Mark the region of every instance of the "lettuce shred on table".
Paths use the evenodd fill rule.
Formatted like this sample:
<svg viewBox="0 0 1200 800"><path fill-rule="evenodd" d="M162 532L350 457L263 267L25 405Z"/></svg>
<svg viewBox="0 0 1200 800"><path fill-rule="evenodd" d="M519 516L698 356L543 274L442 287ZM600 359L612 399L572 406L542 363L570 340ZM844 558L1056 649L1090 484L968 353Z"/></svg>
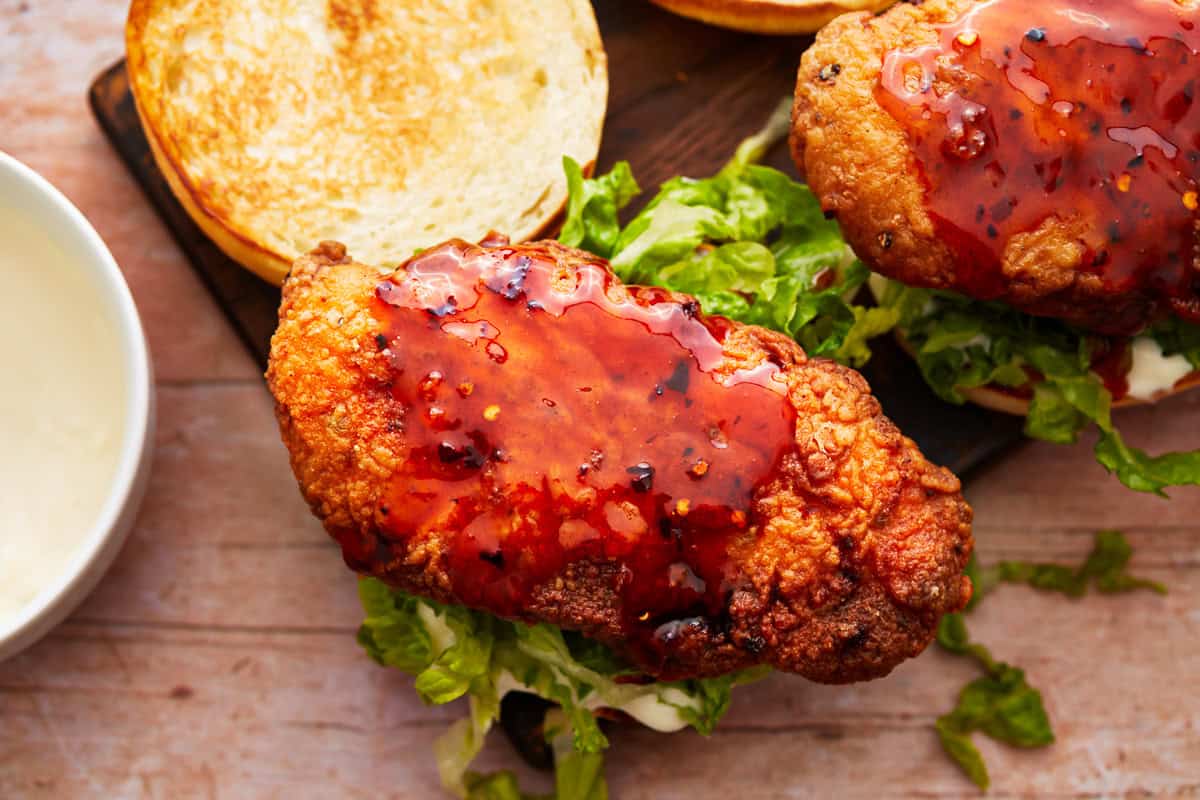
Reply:
<svg viewBox="0 0 1200 800"><path fill-rule="evenodd" d="M970 739L975 731L1014 747L1036 748L1050 745L1056 740L1039 691L1027 683L1024 670L994 659L989 649L969 637L963 612L944 615L938 627L937 642L944 651L974 660L984 673L961 689L955 708L937 719L935 728L945 752L981 790L987 791L991 780L983 757ZM1091 589L1106 595L1147 589L1163 595L1167 590L1161 583L1131 575L1125 570L1133 552L1124 535L1115 529L1097 532L1091 553L1079 567L1018 561L1002 561L988 567L980 567L973 556L966 571L975 589L966 611L974 609L984 596L1003 583L1023 584L1039 590L1079 597Z"/></svg>

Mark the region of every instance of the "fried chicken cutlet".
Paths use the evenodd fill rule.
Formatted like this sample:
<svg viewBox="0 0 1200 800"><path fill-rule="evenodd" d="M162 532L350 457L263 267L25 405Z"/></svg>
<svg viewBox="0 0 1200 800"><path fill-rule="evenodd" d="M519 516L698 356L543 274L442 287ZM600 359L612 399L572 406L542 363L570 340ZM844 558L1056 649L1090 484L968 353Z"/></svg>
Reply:
<svg viewBox="0 0 1200 800"><path fill-rule="evenodd" d="M847 14L826 27L803 57L794 101L793 156L826 210L837 217L854 252L876 270L909 285L952 290L978 299L1002 301L1028 313L1059 318L1101 334L1128 336L1169 315L1200 323L1200 216L1196 182L1200 175L1200 104L1192 102L1200 61L1200 4L1193 0L927 0L896 6L881 16Z"/></svg>
<svg viewBox="0 0 1200 800"><path fill-rule="evenodd" d="M665 679L711 676L762 663L829 683L879 677L929 644L941 615L962 608L971 590L962 572L972 547L971 512L952 473L933 465L884 417L861 375L832 362L808 358L793 340L772 331L702 314L693 298L661 289L623 286L603 260L549 241L511 247L499 240L476 246L455 240L423 252L390 273L352 262L341 245L328 242L297 261L286 283L267 376L300 489L355 571L418 594L528 622L545 622L598 639L648 675Z"/></svg>

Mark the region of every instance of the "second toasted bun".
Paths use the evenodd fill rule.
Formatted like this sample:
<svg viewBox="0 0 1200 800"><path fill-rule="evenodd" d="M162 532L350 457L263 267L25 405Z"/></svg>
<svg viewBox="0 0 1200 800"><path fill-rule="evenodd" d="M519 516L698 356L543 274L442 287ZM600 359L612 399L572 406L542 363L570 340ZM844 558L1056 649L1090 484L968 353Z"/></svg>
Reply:
<svg viewBox="0 0 1200 800"><path fill-rule="evenodd" d="M835 17L847 12L860 11L879 12L897 0L651 0L656 4L675 13L714 25L748 32L772 34L802 34L815 32Z"/></svg>
<svg viewBox="0 0 1200 800"><path fill-rule="evenodd" d="M962 394L971 402L992 410L1018 416L1027 416L1030 405L1030 400L1006 391L1001 387L985 386L971 389L962 390ZM1200 386L1200 372L1195 372L1178 381L1171 390L1149 401L1127 396L1114 401L1112 405L1115 409L1150 404Z"/></svg>
<svg viewBox="0 0 1200 800"><path fill-rule="evenodd" d="M225 253L266 279L279 284L295 258L326 238L348 242L365 261L387 267L452 234L478 238L495 229L519 241L537 235L558 216L568 195L561 161L565 154L589 168L598 151L607 95L606 59L591 6L586 0L514 0L383 3L360 0L133 0L126 30L130 85L154 158L181 204Z"/></svg>
<svg viewBox="0 0 1200 800"><path fill-rule="evenodd" d="M991 410L1016 416L1027 416L1030 406L1030 399L1001 386L989 385L960 390L962 395L970 402ZM1185 376L1175 384L1173 388L1153 400L1149 401L1127 396L1114 401L1112 407L1119 408L1146 405L1200 386L1200 370ZM911 356L915 356L913 348L904 336L897 331L896 338L901 347Z"/></svg>

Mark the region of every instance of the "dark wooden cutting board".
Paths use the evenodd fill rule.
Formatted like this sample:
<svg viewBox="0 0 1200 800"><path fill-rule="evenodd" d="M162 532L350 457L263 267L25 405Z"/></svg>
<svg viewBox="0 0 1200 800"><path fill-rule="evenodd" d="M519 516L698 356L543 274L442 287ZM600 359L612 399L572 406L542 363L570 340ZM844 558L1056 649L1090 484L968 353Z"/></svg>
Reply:
<svg viewBox="0 0 1200 800"><path fill-rule="evenodd" d="M810 38L758 37L726 31L673 16L642 0L596 0L595 6L609 60L610 98L598 168L602 172L619 160L629 160L647 198L662 180L681 174L707 177L723 166L741 140L757 130L782 98L791 94L797 63ZM257 362L264 367L280 292L231 261L202 233L176 201L151 156L131 99L123 61L102 72L90 89L90 102L97 120ZM913 362L889 339L876 341L874 360L863 370L889 416L920 445L930 459L963 475L1021 440L1020 420L979 409L945 405L927 388ZM777 146L766 162L794 175L785 147Z"/></svg>

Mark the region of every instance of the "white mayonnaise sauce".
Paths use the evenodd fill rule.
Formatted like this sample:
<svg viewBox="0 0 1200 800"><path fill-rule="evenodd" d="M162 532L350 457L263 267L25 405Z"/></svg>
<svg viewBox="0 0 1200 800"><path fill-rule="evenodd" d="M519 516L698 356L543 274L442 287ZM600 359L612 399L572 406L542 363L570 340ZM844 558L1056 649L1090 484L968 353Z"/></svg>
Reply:
<svg viewBox="0 0 1200 800"><path fill-rule="evenodd" d="M106 500L117 468L124 425L127 374L120 355L119 334L112 313L98 301L95 279L67 258L46 231L22 209L0 203L0 322L0 339L4 352L0 374L0 626L17 614L66 570L92 528Z"/></svg>
<svg viewBox="0 0 1200 800"><path fill-rule="evenodd" d="M696 701L680 690L672 686L661 690L661 696L649 687L643 692L631 692L631 696L623 701L614 702L594 694L586 698L581 705L589 709L607 708L622 711L641 724L656 731L667 733L684 729L688 724L676 706L695 707ZM499 675L497 682L498 693L502 696L510 691L523 691L537 694L506 670Z"/></svg>
<svg viewBox="0 0 1200 800"><path fill-rule="evenodd" d="M1150 401L1172 389L1179 380L1191 373L1193 369L1187 358L1178 354L1166 356L1156 341L1148 337L1137 337L1131 345L1132 364L1127 379L1129 388L1128 395L1133 398L1145 401Z"/></svg>

